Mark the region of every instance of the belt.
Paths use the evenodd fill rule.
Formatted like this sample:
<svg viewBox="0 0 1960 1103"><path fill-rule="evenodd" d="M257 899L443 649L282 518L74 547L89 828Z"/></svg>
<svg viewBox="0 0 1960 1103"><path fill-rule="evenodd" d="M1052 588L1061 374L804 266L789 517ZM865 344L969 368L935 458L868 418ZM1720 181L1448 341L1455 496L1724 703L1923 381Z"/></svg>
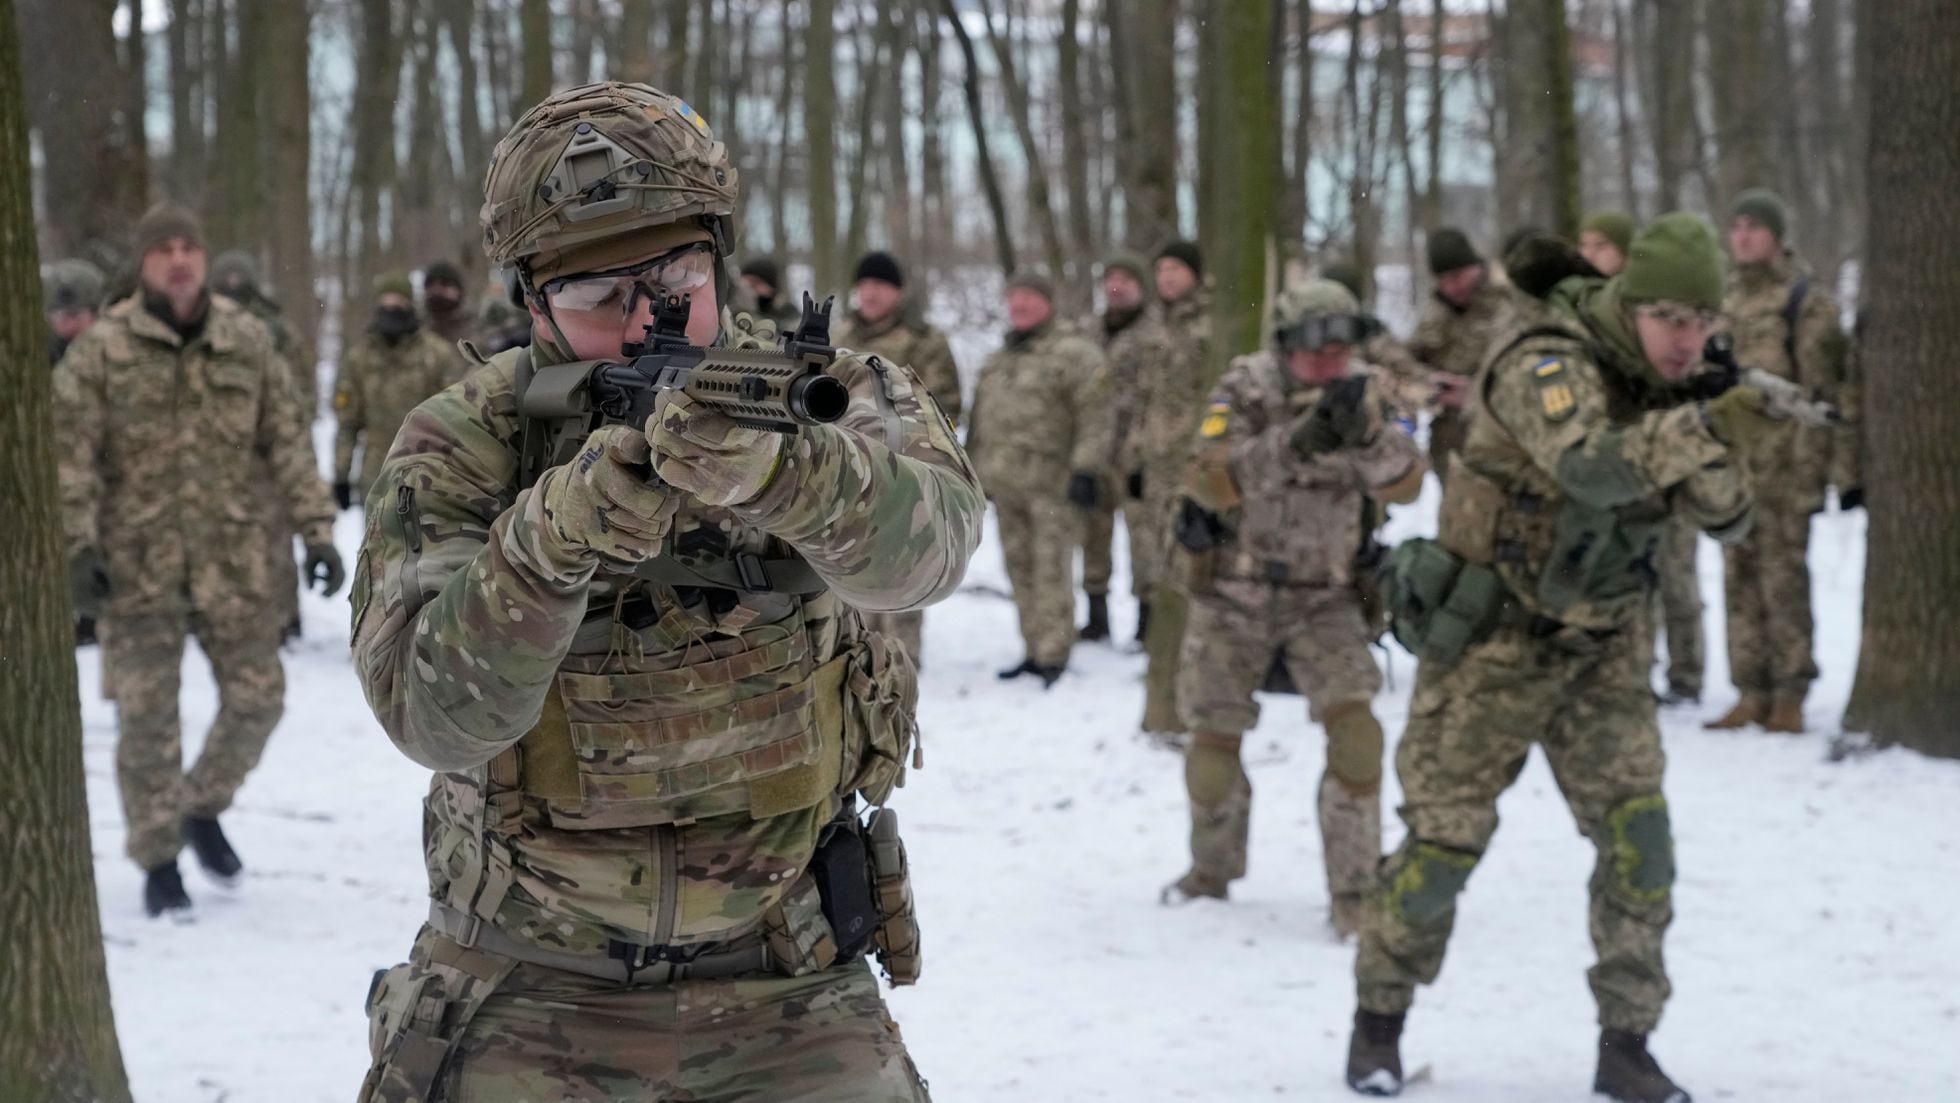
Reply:
<svg viewBox="0 0 1960 1103"><path fill-rule="evenodd" d="M687 979L718 979L768 971L771 959L766 943L758 936L752 944L703 944L699 946L649 946L613 941L605 957L549 949L516 939L493 924L438 902L432 902L428 921L431 926L464 946L518 961L622 984L664 984Z"/></svg>

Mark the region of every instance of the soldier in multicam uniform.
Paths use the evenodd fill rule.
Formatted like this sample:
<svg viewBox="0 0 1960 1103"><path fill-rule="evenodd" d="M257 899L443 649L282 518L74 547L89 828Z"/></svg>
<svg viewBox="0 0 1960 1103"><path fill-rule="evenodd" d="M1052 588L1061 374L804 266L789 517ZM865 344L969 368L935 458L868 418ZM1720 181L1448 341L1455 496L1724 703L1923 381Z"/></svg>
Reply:
<svg viewBox="0 0 1960 1103"><path fill-rule="evenodd" d="M1178 699L1190 734L1185 779L1191 802L1191 868L1165 892L1166 900L1224 896L1246 868L1251 788L1240 757L1242 738L1260 716L1253 694L1274 662L1282 662L1309 702L1310 718L1325 727L1328 763L1319 785L1319 818L1334 928L1344 936L1356 930L1380 850L1383 733L1369 706L1382 683L1353 574L1371 526L1367 501L1407 503L1418 495L1426 469L1419 447L1396 422L1385 389L1373 373L1350 375L1353 350L1364 334L1359 304L1344 286L1323 278L1284 292L1276 305L1274 349L1236 359L1220 382L1201 423L1176 525L1177 543L1203 564L1192 569L1192 609L1183 642Z"/></svg>
<svg viewBox="0 0 1960 1103"><path fill-rule="evenodd" d="M200 229L188 211L162 205L145 214L136 230L141 288L114 306L70 348L55 376L60 488L78 609L103 608L114 629L105 639L105 663L115 669L118 718L117 772L128 828L127 853L146 872L145 905L151 916L190 908L175 859L186 839L207 871L228 880L242 868L217 820L256 763L283 710L283 674L278 655L279 625L264 609L290 577L268 572L264 513L256 504L270 490L286 508L282 524L305 538L308 574L330 595L342 584L342 565L331 544L332 507L309 448L291 430L299 418L286 366L265 327L241 307L208 292ZM195 635L217 678L220 709L188 775L181 762L178 696L185 637Z"/></svg>
<svg viewBox="0 0 1960 1103"><path fill-rule="evenodd" d="M1433 295L1426 301L1408 343L1409 351L1420 361L1436 371L1433 381L1440 387L1435 400L1442 408L1430 423L1430 463L1437 476L1447 484L1452 475L1450 460L1461 448L1465 432L1464 406L1474 377L1496 332L1508 321L1512 299L1508 290L1492 281L1488 264L1461 230L1445 227L1431 233L1427 241L1427 262L1436 285Z"/></svg>
<svg viewBox="0 0 1960 1103"><path fill-rule="evenodd" d="M1002 681L1032 674L1049 688L1065 671L1076 634L1073 622L1073 559L1086 512L1097 508L1110 456L1114 425L1113 397L1101 350L1070 325L1057 319L1052 281L1043 272L1023 271L1010 278L1006 287L1010 328L1004 346L985 361L977 379L967 445L995 514L1024 649L1023 660L997 672Z"/></svg>
<svg viewBox="0 0 1960 1103"><path fill-rule="evenodd" d="M1110 375L1114 402L1113 426L1115 458L1109 472L1108 487L1121 486L1122 511L1129 542L1132 592L1138 604L1137 642L1142 641L1150 619L1151 600L1162 573L1167 535L1164 519L1146 507L1146 481L1140 435L1139 415L1145 376L1160 369L1171 355L1172 345L1153 295L1147 264L1139 257L1122 253L1104 264L1102 283L1105 310L1096 323ZM1112 571L1111 548L1118 495L1111 492L1086 518L1083 540L1083 585L1089 601L1089 618L1079 635L1084 641L1109 638L1107 591Z"/></svg>
<svg viewBox="0 0 1960 1103"><path fill-rule="evenodd" d="M341 510L366 501L383 461L403 422L415 407L459 378L468 364L453 344L423 326L415 311L412 286L403 274L381 276L376 282L372 314L365 333L344 355L337 371L333 406L338 425L334 463L334 497Z"/></svg>
<svg viewBox="0 0 1960 1103"><path fill-rule="evenodd" d="M1405 540L1389 558L1390 610L1398 637L1420 657L1415 691L1396 759L1407 836L1382 866L1356 963L1359 1002L1346 1077L1364 1095L1395 1095L1401 1090L1400 1033L1417 984L1436 979L1461 892L1497 826L1496 801L1519 774L1534 742L1542 747L1580 828L1598 850L1590 891L1590 931L1600 960L1589 974L1602 1028L1594 1090L1629 1103L1687 1103L1645 1048L1670 990L1660 949L1672 912L1673 855L1655 702L1647 681L1652 652L1650 556L1670 513L1682 516L1724 541L1738 540L1750 523L1750 486L1734 460L1765 427L1762 392L1741 386L1705 403L1687 397L1721 298L1720 260L1712 231L1693 216L1671 213L1633 240L1628 268L1612 280L1569 277L1551 291L1552 307L1524 317L1496 341L1474 394L1466 441L1441 514L1438 540Z"/></svg>
<svg viewBox="0 0 1960 1103"><path fill-rule="evenodd" d="M737 176L725 149L687 103L644 85L605 83L560 91L526 113L495 149L482 212L486 252L525 282L536 340L498 356L411 413L381 474L359 567L353 608L355 663L380 724L406 755L437 772L425 808L433 910L406 963L378 976L369 1000L374 1061L361 1100L485 1099L919 1101L927 1095L860 953L873 932L896 982L916 976L916 945L902 941L910 897L879 879L876 915L867 915L866 834L885 871L882 809L860 833L854 795L882 804L899 772L917 688L908 663L854 611L913 608L955 589L982 528L979 489L945 419L909 371L843 355L828 371L852 393L844 419L787 436L747 429L680 392L664 392L647 426L571 427L573 461L557 466L534 448L569 427L525 413L532 378L578 358L613 357L643 334L655 297L690 294L689 339L757 347L748 322L723 312Z"/></svg>
<svg viewBox="0 0 1960 1103"><path fill-rule="evenodd" d="M1142 513L1153 517L1167 533L1173 502L1190 458L1191 442L1205 405L1209 334L1209 295L1204 285L1202 252L1196 242L1175 239L1159 249L1152 263L1167 343L1166 355L1140 370L1128 439L1136 468L1142 474ZM1160 537L1156 542L1158 583L1140 631L1149 651L1142 731L1168 745L1182 741L1185 733L1176 698L1177 672L1187 604L1181 581L1173 577L1168 540Z"/></svg>
<svg viewBox="0 0 1960 1103"><path fill-rule="evenodd" d="M1760 724L1766 731L1796 733L1804 729L1803 702L1818 671L1813 658L1813 620L1807 556L1811 516L1824 508L1826 484L1837 486L1841 509L1862 504L1856 425L1846 421L1833 428L1783 422L1743 458L1756 487L1759 517L1747 539L1725 551L1725 592L1730 673L1741 697L1727 713L1706 725L1713 730ZM1759 189L1742 193L1733 206L1728 236L1732 264L1723 309L1738 363L1796 381L1823 399L1845 405L1847 344L1834 294L1786 245L1787 208L1775 194Z"/></svg>
<svg viewBox="0 0 1960 1103"><path fill-rule="evenodd" d="M905 276L897 261L885 252L872 252L861 258L855 270L852 307L832 329L833 345L878 358L885 363L909 368L924 384L943 413L957 428L963 411L959 373L945 332L923 320L922 304L909 302L904 295ZM866 624L900 641L917 666L922 664L922 611L866 612ZM787 323L791 329L800 321L801 311L797 309Z"/></svg>

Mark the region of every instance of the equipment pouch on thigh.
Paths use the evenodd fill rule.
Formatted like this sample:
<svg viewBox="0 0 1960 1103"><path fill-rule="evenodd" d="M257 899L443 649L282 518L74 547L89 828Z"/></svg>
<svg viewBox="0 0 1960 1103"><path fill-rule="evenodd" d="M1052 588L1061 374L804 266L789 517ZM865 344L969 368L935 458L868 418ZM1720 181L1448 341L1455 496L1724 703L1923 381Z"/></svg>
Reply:
<svg viewBox="0 0 1960 1103"><path fill-rule="evenodd" d="M1432 540L1419 538L1401 542L1389 555L1383 591L1394 637L1420 659L1448 664L1460 657L1466 649L1488 636L1496 628L1509 595L1494 571L1486 565L1467 562Z"/></svg>
<svg viewBox="0 0 1960 1103"><path fill-rule="evenodd" d="M844 795L860 792L871 805L883 805L895 787L903 785L908 757L913 768L923 767L917 720L918 683L915 665L903 646L882 633L869 632L853 647L844 676L846 695L844 723Z"/></svg>
<svg viewBox="0 0 1960 1103"><path fill-rule="evenodd" d="M922 967L921 940L909 875L909 866L903 842L899 835L896 814L889 808L874 809L865 828L869 855L870 873L879 920L874 939L876 955L891 983L895 986L917 983Z"/></svg>
<svg viewBox="0 0 1960 1103"><path fill-rule="evenodd" d="M850 960L862 953L875 933L878 916L873 894L868 853L862 826L858 823L854 804L847 801L839 815L828 824L808 867L820 894L823 916L830 926L837 945L837 960Z"/></svg>
<svg viewBox="0 0 1960 1103"><path fill-rule="evenodd" d="M430 953L415 953L411 961L377 973L370 987L367 1002L372 1064L357 1097L358 1103L423 1103L435 1097L452 1049L467 1024L516 963L464 948L448 939L425 931L421 941Z"/></svg>

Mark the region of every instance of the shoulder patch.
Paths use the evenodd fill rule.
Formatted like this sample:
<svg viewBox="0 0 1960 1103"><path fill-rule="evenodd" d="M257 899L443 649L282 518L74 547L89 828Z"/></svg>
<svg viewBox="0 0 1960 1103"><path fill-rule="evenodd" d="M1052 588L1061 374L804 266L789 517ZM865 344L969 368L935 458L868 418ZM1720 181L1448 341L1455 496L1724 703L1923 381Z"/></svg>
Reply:
<svg viewBox="0 0 1960 1103"><path fill-rule="evenodd" d="M1224 435L1229 423L1229 404L1222 400L1213 400L1209 406L1207 412L1200 425L1200 436L1205 439L1215 439Z"/></svg>
<svg viewBox="0 0 1960 1103"><path fill-rule="evenodd" d="M1542 414L1549 420L1556 422L1564 420L1572 415L1576 408L1576 399L1564 376L1568 366L1560 357L1545 357L1532 368L1534 380L1537 384Z"/></svg>

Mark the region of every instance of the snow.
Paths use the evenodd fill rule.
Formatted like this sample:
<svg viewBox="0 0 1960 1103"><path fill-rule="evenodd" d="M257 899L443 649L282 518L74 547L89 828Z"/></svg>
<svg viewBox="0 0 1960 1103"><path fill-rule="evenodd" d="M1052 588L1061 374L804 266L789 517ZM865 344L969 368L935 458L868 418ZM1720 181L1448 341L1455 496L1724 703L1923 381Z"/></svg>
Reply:
<svg viewBox="0 0 1960 1103"><path fill-rule="evenodd" d="M1157 891L1184 868L1186 817L1179 759L1137 738L1143 658L1108 646L1080 646L1069 674L1049 693L1029 678L1000 684L992 671L1020 657L999 551L990 535L961 594L928 613L923 713L926 765L896 799L916 871L927 955L923 983L889 998L939 1101L1352 1099L1340 1080L1352 1008L1352 948L1329 933L1312 807L1323 747L1298 698L1266 698L1263 722L1246 744L1256 796L1251 875L1222 903L1159 907ZM1668 949L1676 995L1654 1045L1665 1066L1701 1100L1960 1100L1960 892L1959 765L1892 750L1833 764L1826 757L1856 657L1864 518L1830 513L1818 519L1812 543L1822 677L1807 714L1813 734L1703 733L1698 720L1726 706L1718 549L1704 541L1700 563L1708 612L1711 700L1663 715L1681 877ZM184 859L198 919L181 928L142 916L139 874L126 859L113 770L114 708L96 697L98 653L82 650L86 760L105 936L123 1051L141 1103L235 1100L338 1101L350 1098L367 1064L362 1000L372 971L402 959L425 910L419 802L428 775L393 750L368 713L346 657L347 604L307 595L305 640L287 651L287 715L225 824L248 867L236 892L219 891ZM1589 1098L1594 1040L1584 888L1593 861L1538 755L1500 805L1505 825L1467 890L1441 983L1421 992L1403 1044L1414 1096L1464 1103L1564 1103ZM208 669L193 647L185 666L184 731L195 746L215 709ZM1405 719L1414 663L1398 654L1377 709L1392 740ZM1434 489L1394 524L1402 535L1433 527ZM338 543L351 565L361 524L351 513L338 523ZM1117 601L1118 640L1133 630L1133 605Z"/></svg>

